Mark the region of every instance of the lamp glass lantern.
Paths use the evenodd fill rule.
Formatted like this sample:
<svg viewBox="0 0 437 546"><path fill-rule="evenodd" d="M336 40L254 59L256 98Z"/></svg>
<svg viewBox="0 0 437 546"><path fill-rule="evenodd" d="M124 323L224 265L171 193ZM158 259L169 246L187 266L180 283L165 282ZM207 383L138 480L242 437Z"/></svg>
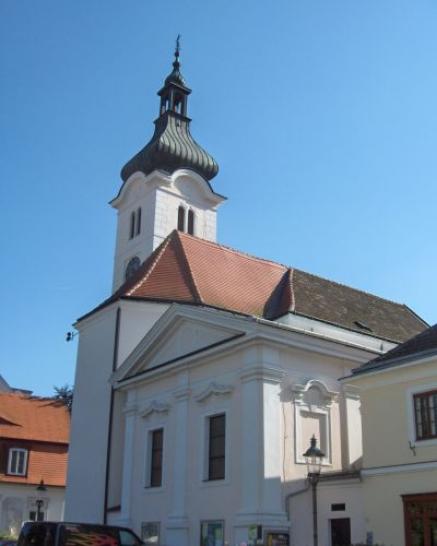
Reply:
<svg viewBox="0 0 437 546"><path fill-rule="evenodd" d="M308 471L309 476L319 475L321 470L322 462L325 456L325 455L317 446L317 440L314 435L313 435L310 441L310 446L307 450L303 455L306 460Z"/></svg>

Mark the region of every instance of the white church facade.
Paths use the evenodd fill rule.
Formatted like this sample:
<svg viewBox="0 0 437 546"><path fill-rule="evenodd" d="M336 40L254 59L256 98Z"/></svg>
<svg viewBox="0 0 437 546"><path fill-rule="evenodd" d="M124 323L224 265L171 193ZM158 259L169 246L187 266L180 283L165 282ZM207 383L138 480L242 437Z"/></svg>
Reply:
<svg viewBox="0 0 437 546"><path fill-rule="evenodd" d="M214 191L210 181L218 172L216 161L191 138L187 113L189 91L181 74L177 50L172 72L160 92L160 110L152 139L122 170L123 186L111 204L118 211L118 220L112 296L76 322L79 338L65 513L66 520L111 523L131 527L149 543L172 546L242 544L289 544L304 546L313 544L311 494L306 485L307 469L303 455L314 435L325 455L318 491L318 528L320 545L333 546L346 535L352 543L365 540L365 528L359 476L362 455L360 402L357 394L339 381L355 368L424 330L427 324L405 306L285 266L231 249L216 242L217 209L225 198Z"/></svg>

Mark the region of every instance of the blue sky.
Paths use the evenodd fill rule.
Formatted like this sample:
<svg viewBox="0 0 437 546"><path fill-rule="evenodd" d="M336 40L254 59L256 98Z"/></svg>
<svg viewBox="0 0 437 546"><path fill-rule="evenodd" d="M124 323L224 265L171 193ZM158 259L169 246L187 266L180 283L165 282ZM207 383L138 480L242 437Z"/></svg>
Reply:
<svg viewBox="0 0 437 546"><path fill-rule="evenodd" d="M182 72L193 91L189 105L193 136L216 157L221 170L212 185L230 199L219 212L219 242L408 304L431 324L437 321L436 258L437 147L437 3L433 0L208 0L177 1L139 0L0 0L0 140L2 284L0 373L14 386L49 395L54 386L73 382L77 342L65 343L65 333L73 322L110 293L115 235L115 212L106 204L118 192L120 167L150 138L158 108L157 91L170 70L175 37L182 33Z"/></svg>

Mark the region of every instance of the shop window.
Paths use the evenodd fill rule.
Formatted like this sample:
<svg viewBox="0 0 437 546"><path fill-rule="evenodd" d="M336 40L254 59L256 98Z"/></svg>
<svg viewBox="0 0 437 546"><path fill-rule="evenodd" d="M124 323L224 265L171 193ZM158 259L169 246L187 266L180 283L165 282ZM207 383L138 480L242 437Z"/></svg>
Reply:
<svg viewBox="0 0 437 546"><path fill-rule="evenodd" d="M201 524L201 529L200 546L223 546L224 542L224 521L202 521Z"/></svg>
<svg viewBox="0 0 437 546"><path fill-rule="evenodd" d="M146 522L142 523L141 530L141 538L144 544L148 546L160 546L160 522Z"/></svg>

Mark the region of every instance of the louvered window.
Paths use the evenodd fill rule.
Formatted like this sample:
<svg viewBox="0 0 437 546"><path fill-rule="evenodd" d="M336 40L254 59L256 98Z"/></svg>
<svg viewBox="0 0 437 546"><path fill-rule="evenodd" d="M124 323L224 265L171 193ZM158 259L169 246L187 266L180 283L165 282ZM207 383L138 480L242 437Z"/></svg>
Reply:
<svg viewBox="0 0 437 546"><path fill-rule="evenodd" d="M416 432L416 440L421 440L437 438L437 390L416 394L414 396L415 424Z"/></svg>

